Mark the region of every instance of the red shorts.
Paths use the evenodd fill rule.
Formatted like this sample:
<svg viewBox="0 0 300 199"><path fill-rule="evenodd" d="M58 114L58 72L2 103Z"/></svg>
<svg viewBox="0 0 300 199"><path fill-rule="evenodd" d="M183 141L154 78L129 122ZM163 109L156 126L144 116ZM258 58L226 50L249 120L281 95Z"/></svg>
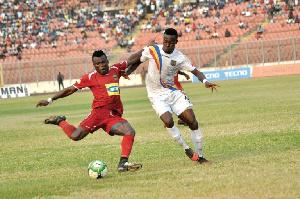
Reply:
<svg viewBox="0 0 300 199"><path fill-rule="evenodd" d="M112 110L105 109L99 108L95 108L97 109L93 109L87 117L80 123L79 127L80 127L91 133L98 130L100 127L110 135L114 135L112 134L110 134L111 127L115 124L121 122L127 122L127 120L126 120L121 117L122 115L116 111Z"/></svg>

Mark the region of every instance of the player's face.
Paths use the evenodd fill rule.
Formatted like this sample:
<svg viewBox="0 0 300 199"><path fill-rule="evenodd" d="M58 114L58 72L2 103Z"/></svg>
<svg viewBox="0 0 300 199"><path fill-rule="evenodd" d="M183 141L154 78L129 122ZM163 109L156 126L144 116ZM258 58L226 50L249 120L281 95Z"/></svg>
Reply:
<svg viewBox="0 0 300 199"><path fill-rule="evenodd" d="M108 73L109 69L109 65L108 65L109 63L105 55L100 56L102 57L94 57L93 60L93 65L96 71L101 74L104 75L107 73Z"/></svg>
<svg viewBox="0 0 300 199"><path fill-rule="evenodd" d="M163 41L163 51L168 54L170 54L174 51L175 47L175 46L177 43L177 39L175 35L168 35L164 34Z"/></svg>

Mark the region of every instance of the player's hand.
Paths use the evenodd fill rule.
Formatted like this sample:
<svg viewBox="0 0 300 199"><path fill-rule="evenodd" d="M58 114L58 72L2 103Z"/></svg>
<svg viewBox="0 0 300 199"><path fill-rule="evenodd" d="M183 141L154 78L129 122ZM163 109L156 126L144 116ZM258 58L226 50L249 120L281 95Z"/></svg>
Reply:
<svg viewBox="0 0 300 199"><path fill-rule="evenodd" d="M189 78L191 77L187 74L184 75L187 80L191 79Z"/></svg>
<svg viewBox="0 0 300 199"><path fill-rule="evenodd" d="M37 103L36 107L45 106L49 105L49 102L46 100L41 100Z"/></svg>
<svg viewBox="0 0 300 199"><path fill-rule="evenodd" d="M121 76L128 80L130 80L130 77L125 73L127 72L123 71L121 72Z"/></svg>
<svg viewBox="0 0 300 199"><path fill-rule="evenodd" d="M217 92L219 91L215 88L217 87L221 87L219 85L210 83L211 82L205 82L205 87L207 88L211 88L212 93L213 93L215 89L216 93Z"/></svg>
<svg viewBox="0 0 300 199"><path fill-rule="evenodd" d="M147 44L147 47L152 46L158 43L156 42L155 41L156 37L154 37L154 38L150 40Z"/></svg>

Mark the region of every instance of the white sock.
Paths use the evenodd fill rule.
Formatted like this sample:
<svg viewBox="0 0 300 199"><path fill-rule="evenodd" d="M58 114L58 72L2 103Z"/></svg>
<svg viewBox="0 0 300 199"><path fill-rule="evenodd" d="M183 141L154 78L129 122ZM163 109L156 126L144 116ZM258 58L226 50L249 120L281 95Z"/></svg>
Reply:
<svg viewBox="0 0 300 199"><path fill-rule="evenodd" d="M176 142L184 149L188 149L190 147L186 145L184 141L178 128L175 125L171 128L166 128L169 133Z"/></svg>
<svg viewBox="0 0 300 199"><path fill-rule="evenodd" d="M191 130L191 138L193 142L195 148L195 152L201 157L203 156L202 149L203 151L203 143L202 134L200 130L200 128L196 129L198 130Z"/></svg>

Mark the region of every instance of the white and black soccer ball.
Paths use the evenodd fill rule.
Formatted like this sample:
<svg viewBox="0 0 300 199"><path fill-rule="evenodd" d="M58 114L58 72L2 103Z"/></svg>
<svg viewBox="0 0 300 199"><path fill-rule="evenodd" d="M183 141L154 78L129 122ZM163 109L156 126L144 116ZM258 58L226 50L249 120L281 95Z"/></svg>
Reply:
<svg viewBox="0 0 300 199"><path fill-rule="evenodd" d="M97 179L103 177L107 175L108 169L107 165L104 161L100 160L95 160L91 162L88 167L88 173L91 178Z"/></svg>

